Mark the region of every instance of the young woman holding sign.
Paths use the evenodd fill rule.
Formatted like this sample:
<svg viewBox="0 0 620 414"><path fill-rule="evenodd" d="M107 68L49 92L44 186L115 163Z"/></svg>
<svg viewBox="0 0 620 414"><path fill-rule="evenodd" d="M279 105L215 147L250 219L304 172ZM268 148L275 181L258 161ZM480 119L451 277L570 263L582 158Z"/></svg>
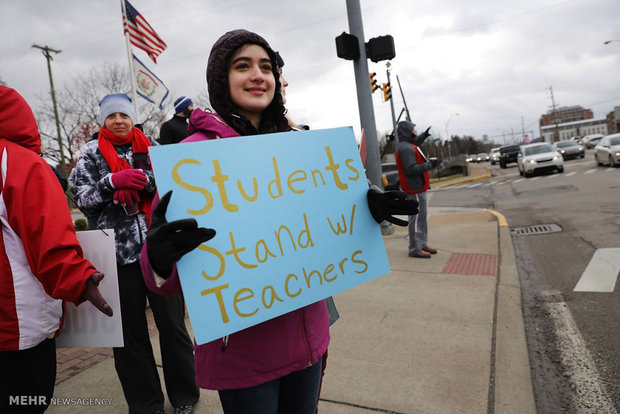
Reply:
<svg viewBox="0 0 620 414"><path fill-rule="evenodd" d="M217 391L225 414L254 413L274 414L279 413L311 414L316 411L321 372L321 358L329 345L329 320L324 300L315 303L206 344L195 346L195 360L197 382L200 387ZM290 131L282 99L276 55L265 39L254 33L241 29L225 33L213 46L207 63L207 79L210 102L216 113L208 113L196 108L190 117L188 129L190 136L182 142L192 142L220 138ZM181 289L175 264L182 256L215 236L215 230L197 227L195 219L184 219L167 223L165 214L171 195L170 191L159 201L155 199L151 225L142 253L141 264L147 285L157 292L170 295L179 293ZM373 190L368 200L376 220L394 219L391 214L413 214L418 205L407 202L402 194L384 193Z"/></svg>

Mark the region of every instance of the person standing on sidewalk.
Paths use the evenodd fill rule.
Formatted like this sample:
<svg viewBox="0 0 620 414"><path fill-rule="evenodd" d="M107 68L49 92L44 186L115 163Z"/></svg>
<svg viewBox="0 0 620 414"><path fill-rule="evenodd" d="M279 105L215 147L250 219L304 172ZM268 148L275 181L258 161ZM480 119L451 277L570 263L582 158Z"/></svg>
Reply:
<svg viewBox="0 0 620 414"><path fill-rule="evenodd" d="M187 126L189 117L194 108L192 100L184 96L180 96L174 103L174 107L175 113L171 119L163 123L160 132L160 136L159 143L163 145L177 143L184 139L188 136Z"/></svg>
<svg viewBox="0 0 620 414"><path fill-rule="evenodd" d="M427 159L420 147L429 134L430 126L425 132L418 136L415 130L415 124L408 121L402 121L398 123L396 132L398 139L395 155L399 176L400 186L409 199L416 200L419 204L419 211L417 215L409 215L409 246L408 253L409 257L430 258L432 254L436 254L437 250L428 245L427 202L426 191L430 188L429 175L428 171L437 166L437 158Z"/></svg>
<svg viewBox="0 0 620 414"><path fill-rule="evenodd" d="M113 349L116 372L121 383L130 413L163 413L164 398L149 336L147 319L145 312L147 297L159 332L164 376L167 394L176 413L191 413L200 395L195 380L193 347L185 325L185 304L182 296L164 297L147 290L139 264L141 250L145 240L152 201L156 188L153 172L148 161L148 147L158 144L135 126L135 114L131 100L126 94L115 93L106 96L99 102L101 127L97 140L90 141L83 148L71 178L76 202L81 211L102 229L114 229L124 345Z"/></svg>
<svg viewBox="0 0 620 414"><path fill-rule="evenodd" d="M329 318L325 302L321 300L216 340L194 347L197 379L200 387L218 391L224 414L315 414L317 405L323 355L329 344ZM240 136L253 136L258 140L262 134L291 131L282 100L276 54L261 35L241 29L226 32L215 42L209 55L206 74L210 102L216 113L208 113L197 108L191 115L188 128L191 135L182 142L186 143L217 139L233 139ZM215 230L199 227L195 219L191 218L167 222L165 215L172 195L171 190L155 201L151 224L142 252L141 265L146 282L150 289L163 294L178 294L181 289L176 263L181 257L216 236ZM417 208L417 203L407 200L405 194L397 195L373 191L369 198L369 206L377 222L392 218L391 214L406 214ZM224 222L215 224L222 231L227 227Z"/></svg>
<svg viewBox="0 0 620 414"><path fill-rule="evenodd" d="M102 313L112 317L113 312L100 293L97 286L104 276L83 255L82 249L78 243L66 200L60 184L50 167L41 156L41 139L32 110L20 94L11 88L0 85L0 413L43 413L49 406L54 389L56 376L56 337L62 323L63 299L78 305L88 299Z"/></svg>

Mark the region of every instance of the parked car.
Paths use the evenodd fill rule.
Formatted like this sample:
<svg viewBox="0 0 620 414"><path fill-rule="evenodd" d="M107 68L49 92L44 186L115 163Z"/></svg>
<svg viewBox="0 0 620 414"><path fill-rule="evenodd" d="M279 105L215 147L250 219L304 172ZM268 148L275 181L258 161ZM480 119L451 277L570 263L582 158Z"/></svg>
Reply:
<svg viewBox="0 0 620 414"><path fill-rule="evenodd" d="M489 160L489 155L486 153L479 153L481 154L477 154L476 158L477 162L488 162Z"/></svg>
<svg viewBox="0 0 620 414"><path fill-rule="evenodd" d="M613 167L620 166L620 132L603 137L595 147L595 159L598 165L608 164Z"/></svg>
<svg viewBox="0 0 620 414"><path fill-rule="evenodd" d="M551 144L547 143L535 143L522 146L518 154L518 169L520 174L528 177L537 172L555 170L561 174L564 170L563 157L559 152L555 150Z"/></svg>
<svg viewBox="0 0 620 414"><path fill-rule="evenodd" d="M499 148L500 155L499 162L501 168L506 168L508 164L512 162L517 163L517 157L519 153L520 145L506 145Z"/></svg>
<svg viewBox="0 0 620 414"><path fill-rule="evenodd" d="M585 154L585 150L583 146L572 140L566 140L564 141L558 141L553 144L554 149L559 152L562 156L564 160L576 158L584 158Z"/></svg>
<svg viewBox="0 0 620 414"><path fill-rule="evenodd" d="M594 148L603 137L603 135L601 134L591 134L583 137L581 141L583 146L584 144L587 149L589 149Z"/></svg>
<svg viewBox="0 0 620 414"><path fill-rule="evenodd" d="M396 163L383 163L381 167L382 167L382 179L383 185L385 190L399 190L399 178L398 171Z"/></svg>
<svg viewBox="0 0 620 414"><path fill-rule="evenodd" d="M498 162L499 162L499 155L500 157L499 147L495 148L493 148L490 150L489 157L491 164L494 165Z"/></svg>

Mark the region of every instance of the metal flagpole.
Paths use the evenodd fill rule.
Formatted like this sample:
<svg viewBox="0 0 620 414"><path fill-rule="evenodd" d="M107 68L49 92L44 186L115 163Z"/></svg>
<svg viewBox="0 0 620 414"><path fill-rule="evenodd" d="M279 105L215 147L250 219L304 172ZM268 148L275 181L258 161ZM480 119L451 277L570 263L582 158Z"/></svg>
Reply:
<svg viewBox="0 0 620 414"><path fill-rule="evenodd" d="M139 114L137 106L137 93L135 83L135 76L133 62L133 58L129 39L129 35L124 29L126 14L125 4L125 0L120 0L121 4L123 19L123 28L126 45L129 67L130 81L132 94L132 98L134 109L136 116L136 123L139 123Z"/></svg>

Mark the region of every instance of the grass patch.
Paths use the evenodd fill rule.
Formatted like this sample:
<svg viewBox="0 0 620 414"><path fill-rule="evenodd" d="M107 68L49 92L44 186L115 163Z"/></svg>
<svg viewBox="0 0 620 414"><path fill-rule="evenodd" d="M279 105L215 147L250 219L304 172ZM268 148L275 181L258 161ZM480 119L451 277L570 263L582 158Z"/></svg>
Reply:
<svg viewBox="0 0 620 414"><path fill-rule="evenodd" d="M430 183L435 183L442 182L454 179L465 177L465 175L461 174L453 174L451 175L446 176L442 176L438 179L439 178L430 178Z"/></svg>

